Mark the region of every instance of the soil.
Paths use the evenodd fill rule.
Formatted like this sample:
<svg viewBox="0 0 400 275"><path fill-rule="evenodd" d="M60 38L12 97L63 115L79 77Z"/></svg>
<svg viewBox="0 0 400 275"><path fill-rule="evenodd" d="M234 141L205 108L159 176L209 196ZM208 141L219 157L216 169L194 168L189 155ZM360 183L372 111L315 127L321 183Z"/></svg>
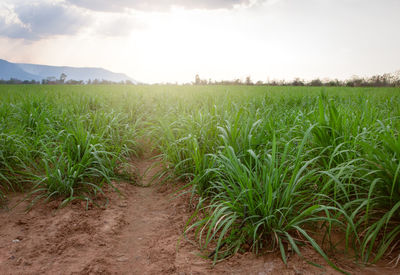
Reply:
<svg viewBox="0 0 400 275"><path fill-rule="evenodd" d="M90 207L86 210L85 203L77 201L58 210L59 201L39 204L26 213L27 202L16 204L23 198L23 194L10 194L7 206L0 209L0 274L215 274L340 274L325 263L312 249L304 248L302 252L306 259L323 266L321 268L311 265L296 255L290 256L287 267L282 261L278 253L269 253L258 257L250 252L239 254L213 266L211 261L202 257L194 240L183 238L182 233L188 218L193 212L188 196L175 196L179 184L169 185L150 184L157 167L149 157L143 157L132 161L139 176L135 185L128 183L116 183L122 195L108 190L109 201L107 207ZM354 274L400 274L400 269L378 266L360 267L351 262L347 263L342 258L340 267Z"/></svg>

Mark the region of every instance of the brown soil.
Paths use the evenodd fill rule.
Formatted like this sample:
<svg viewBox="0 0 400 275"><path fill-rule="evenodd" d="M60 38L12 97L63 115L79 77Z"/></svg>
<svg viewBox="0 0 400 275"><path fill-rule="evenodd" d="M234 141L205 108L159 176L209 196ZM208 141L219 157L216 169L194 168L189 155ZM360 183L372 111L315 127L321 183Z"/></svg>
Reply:
<svg viewBox="0 0 400 275"><path fill-rule="evenodd" d="M311 249L304 248L303 253L307 259L322 265L323 269L310 265L296 255L290 256L287 267L275 252L258 257L251 253L239 254L214 266L210 261L199 256L200 253L194 242L182 238L182 232L186 222L192 211L187 196L175 197L174 186L170 185L162 187L155 185L144 187L149 184L155 170L145 173L154 161L144 158L133 161L140 176L138 186L127 183L118 184L118 188L124 193L122 197L115 192L109 192L110 200L107 208L91 207L86 211L84 203L75 202L62 209L57 209L59 201L38 205L26 214L26 202L10 208L23 198L22 194L12 194L7 207L0 209L0 274L338 274L331 268ZM377 267L360 268L353 264L340 265L351 273L362 274L400 274L400 269Z"/></svg>

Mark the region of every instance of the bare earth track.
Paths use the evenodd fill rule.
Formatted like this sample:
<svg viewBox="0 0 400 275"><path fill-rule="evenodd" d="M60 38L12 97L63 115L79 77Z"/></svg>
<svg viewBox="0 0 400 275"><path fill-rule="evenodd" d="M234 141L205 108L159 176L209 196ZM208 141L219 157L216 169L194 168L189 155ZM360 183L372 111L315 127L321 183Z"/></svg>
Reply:
<svg viewBox="0 0 400 275"><path fill-rule="evenodd" d="M257 257L250 253L237 255L213 267L210 261L202 258L197 247L181 236L185 223L191 212L188 202L189 198L184 196L174 199L173 185L162 187L155 185L144 187L150 183L154 170L145 173L155 162L144 157L133 161L139 175L139 186L126 183L117 184L122 193L122 197L114 192L109 192L110 202L106 208L91 207L86 211L83 202L75 202L62 209L57 208L59 201L38 205L26 214L26 202L12 208L23 196L22 194L10 195L8 205L0 209L0 274L261 274L338 274L311 250L304 249L304 256L326 268L322 269L308 264L297 256L292 256L289 260L288 267L284 265L278 254L269 254ZM342 267L355 274L400 274L400 269L371 267L362 269L354 264Z"/></svg>

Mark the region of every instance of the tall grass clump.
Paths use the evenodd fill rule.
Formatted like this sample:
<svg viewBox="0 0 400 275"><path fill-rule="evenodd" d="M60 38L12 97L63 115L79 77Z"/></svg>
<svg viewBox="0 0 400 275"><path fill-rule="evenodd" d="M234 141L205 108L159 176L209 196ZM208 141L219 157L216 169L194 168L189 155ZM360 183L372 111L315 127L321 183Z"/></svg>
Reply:
<svg viewBox="0 0 400 275"><path fill-rule="evenodd" d="M306 159L305 145L310 135L311 127L306 133L302 140L294 140L283 145L283 150L279 151L275 134L265 148L256 152L251 149L239 154L230 145L226 135L222 134L224 144L219 153L214 156L217 164L215 169L208 171L215 174L215 179L211 185L209 192L211 196L210 202L204 209L206 216L191 226L198 227L198 234L201 244L205 249L214 238L217 243L213 256L216 261L220 256L224 257L239 250L242 244L249 243L255 252L261 249L274 250L279 249L286 263L288 246L301 256L299 246L309 244L317 250L323 257L335 267L310 233L305 230L315 228L316 223L322 223L327 231L333 225L340 225L341 221L331 212L341 212L333 206L319 204L321 194L315 188L315 183L319 178L318 171L311 168L318 158Z"/></svg>
<svg viewBox="0 0 400 275"><path fill-rule="evenodd" d="M386 253L399 250L400 222L400 144L398 127L392 128L393 125L398 125L398 118L393 118L392 125L385 125L379 121L373 134L377 138L374 143L362 142L364 148L363 163L364 172L362 175L364 184L363 188L364 196L353 202L353 209L352 216L357 223L358 231L362 239L359 254L360 258L365 262L377 262Z"/></svg>
<svg viewBox="0 0 400 275"><path fill-rule="evenodd" d="M186 98L182 99L172 93L171 99L166 101L166 106L173 106L155 121L154 132L165 161L174 177L183 178L191 182L194 191L200 198L197 212L188 228L195 230L202 248L215 247L211 258L218 260L234 253L247 244L255 250L279 250L285 262L289 249L301 254L301 245L310 245L328 261L326 247L332 248L336 246L331 237L333 231L340 233L347 249L355 250L356 258L364 263L375 262L386 253L396 249L399 240L397 184L399 179L398 152L398 123L399 109L396 104L398 97L393 95L394 90L339 89L301 88L245 88L235 87L226 92L225 87L213 87L205 93L185 93ZM380 120L392 123L390 130L383 130ZM185 102L185 107L171 102ZM200 116L208 119L200 123ZM325 246L321 239L330 244ZM207 93L213 89L214 95Z"/></svg>
<svg viewBox="0 0 400 275"><path fill-rule="evenodd" d="M84 94L84 90L78 92L66 89L46 91L41 86L32 91L20 90L1 94L8 106L1 106L0 119L0 176L2 180L2 191L3 197L8 191L29 190L34 202L42 198L50 199L58 197L63 198L63 204L76 199L92 200L100 194L104 194L103 188L107 185L115 189L114 180L118 177L117 173L119 166L137 152L136 140L139 118L123 112L121 107L111 105L107 94Z"/></svg>

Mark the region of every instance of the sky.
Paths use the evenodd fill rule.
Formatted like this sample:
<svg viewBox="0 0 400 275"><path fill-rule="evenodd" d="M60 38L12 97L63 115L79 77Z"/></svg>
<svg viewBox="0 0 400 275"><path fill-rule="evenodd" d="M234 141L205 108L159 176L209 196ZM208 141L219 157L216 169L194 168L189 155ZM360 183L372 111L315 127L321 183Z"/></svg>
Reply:
<svg viewBox="0 0 400 275"><path fill-rule="evenodd" d="M355 75L367 76L400 70L400 0L197 0L36 0L0 0L0 58L13 62L86 67L101 67L117 72L125 73L139 81L149 83L174 82L183 83L193 81L197 73L202 79L229 80L250 76L254 82L278 79L292 80L297 77L307 80L315 78L345 79Z"/></svg>

